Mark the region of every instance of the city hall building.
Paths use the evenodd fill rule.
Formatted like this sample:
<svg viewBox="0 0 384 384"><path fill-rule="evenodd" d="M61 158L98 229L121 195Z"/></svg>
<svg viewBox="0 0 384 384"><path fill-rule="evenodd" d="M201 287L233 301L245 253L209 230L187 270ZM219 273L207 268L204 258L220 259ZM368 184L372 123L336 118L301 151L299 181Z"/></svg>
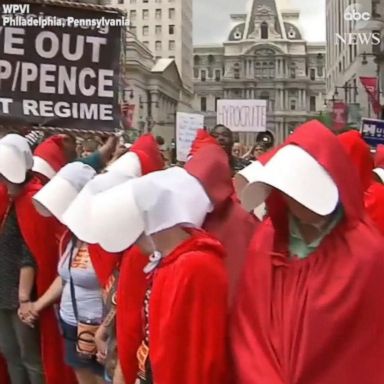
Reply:
<svg viewBox="0 0 384 384"><path fill-rule="evenodd" d="M194 47L194 109L204 114L206 127L211 128L216 124L216 107L218 99L265 99L268 103L267 127L274 135L277 143L281 143L290 132L298 125L325 108L325 43L311 43L304 40L299 21L300 11L289 8L286 0L254 0L249 13L231 15L233 26L226 41L219 45L200 45ZM240 141L247 145L252 145L255 141L255 133L240 134Z"/></svg>

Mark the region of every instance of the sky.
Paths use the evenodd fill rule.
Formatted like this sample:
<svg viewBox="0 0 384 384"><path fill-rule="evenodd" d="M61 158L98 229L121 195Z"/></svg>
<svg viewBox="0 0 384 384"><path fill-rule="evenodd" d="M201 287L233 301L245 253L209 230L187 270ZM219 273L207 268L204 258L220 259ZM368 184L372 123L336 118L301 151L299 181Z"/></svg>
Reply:
<svg viewBox="0 0 384 384"><path fill-rule="evenodd" d="M194 0L194 44L202 44L221 43L226 40L233 24L230 18L230 14L235 13L245 13L252 0ZM325 41L325 0L282 0L286 3L291 3L293 8L301 10L301 15L300 19L304 38L310 41Z"/></svg>

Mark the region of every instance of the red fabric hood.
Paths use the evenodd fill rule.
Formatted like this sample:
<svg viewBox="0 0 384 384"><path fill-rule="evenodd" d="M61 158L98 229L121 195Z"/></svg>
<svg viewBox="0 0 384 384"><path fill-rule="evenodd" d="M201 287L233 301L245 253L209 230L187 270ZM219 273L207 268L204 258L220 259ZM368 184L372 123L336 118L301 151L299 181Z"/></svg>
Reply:
<svg viewBox="0 0 384 384"><path fill-rule="evenodd" d="M375 167L378 168L384 168L384 145L382 144L381 144L377 146L376 151L375 160Z"/></svg>
<svg viewBox="0 0 384 384"><path fill-rule="evenodd" d="M221 147L215 143L209 143L201 147L190 160L186 163L185 167L186 171L199 180L202 184L205 190L215 207L215 209L219 209L234 193L234 189L231 176L232 172L229 166L227 155ZM195 149L199 146L195 145Z"/></svg>
<svg viewBox="0 0 384 384"><path fill-rule="evenodd" d="M53 168L55 172L57 172L68 163L62 147L63 137L59 135L54 135L43 142L35 149L34 154L37 157L39 157L44 160Z"/></svg>
<svg viewBox="0 0 384 384"><path fill-rule="evenodd" d="M360 219L363 215L363 193L359 184L356 183L357 175L351 164L350 160L343 150L336 136L327 128L317 120L313 120L304 124L295 130L295 132L287 139L286 144L291 144L298 145L318 161L318 162L329 174L337 186L339 191L340 200L347 216L352 220Z"/></svg>
<svg viewBox="0 0 384 384"><path fill-rule="evenodd" d="M158 171L164 168L164 161L155 138L151 134L147 134L142 136L134 143L130 149L130 151L136 153L139 157L142 169L142 174L145 175L152 172Z"/></svg>
<svg viewBox="0 0 384 384"><path fill-rule="evenodd" d="M209 144L211 144L219 146L219 145L216 140L209 133L203 129L199 129L197 132L196 138L193 143L190 151L189 156L193 156L203 147Z"/></svg>
<svg viewBox="0 0 384 384"><path fill-rule="evenodd" d="M235 193L231 176L232 172L230 168L227 155L221 147L216 144L208 144L201 147L189 161L185 164L185 170L200 181L210 199L214 206L213 212L208 215L203 225L204 229L216 237L223 245L227 254L226 263L230 278L230 299L232 299L243 264L246 252L254 231L258 223L256 217L246 212L241 206Z"/></svg>
<svg viewBox="0 0 384 384"><path fill-rule="evenodd" d="M355 182L357 175L336 137L318 121L311 121L298 128L285 143L298 145L309 153L327 170L339 189L340 199L345 211L345 217L322 241L318 248L305 259L290 257L287 236L281 236L282 230L287 228L287 218L274 212L274 217L265 220L258 229L251 243L233 316L231 340L238 384L256 384L260 383L277 384L359 384L363 382L373 384L384 383L384 367L381 360L381 352L384 348L384 308L382 304L382 293L384 289L384 260L382 256L383 239L366 215L363 208L362 192ZM276 199L277 192L270 199Z"/></svg>
<svg viewBox="0 0 384 384"><path fill-rule="evenodd" d="M365 143L361 136L359 132L355 131L348 131L337 136L344 149L349 156L350 159L357 169L364 191L368 189L371 183L373 178L372 171L374 167L374 162L370 150L369 146Z"/></svg>

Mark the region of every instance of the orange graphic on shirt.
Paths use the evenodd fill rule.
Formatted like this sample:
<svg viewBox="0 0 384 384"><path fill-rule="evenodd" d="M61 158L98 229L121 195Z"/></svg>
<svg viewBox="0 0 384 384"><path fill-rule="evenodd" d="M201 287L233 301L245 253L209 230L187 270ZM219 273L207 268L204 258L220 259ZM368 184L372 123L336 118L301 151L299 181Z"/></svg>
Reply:
<svg viewBox="0 0 384 384"><path fill-rule="evenodd" d="M87 245L82 245L79 249L77 253L74 258L73 258L71 267L75 269L77 268L80 269L87 269L89 265L90 259L90 258Z"/></svg>

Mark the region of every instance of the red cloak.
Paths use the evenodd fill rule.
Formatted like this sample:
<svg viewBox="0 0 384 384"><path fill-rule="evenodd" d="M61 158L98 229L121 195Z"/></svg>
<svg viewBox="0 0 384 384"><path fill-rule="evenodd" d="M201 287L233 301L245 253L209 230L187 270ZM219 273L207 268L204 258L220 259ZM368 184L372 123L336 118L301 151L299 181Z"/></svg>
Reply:
<svg viewBox="0 0 384 384"><path fill-rule="evenodd" d="M376 152L374 160L375 162L375 167L378 168L384 168L384 145L380 144L379 144L376 149Z"/></svg>
<svg viewBox="0 0 384 384"><path fill-rule="evenodd" d="M126 383L134 383L138 372L137 351L142 341L142 311L145 294L148 284L147 278L143 271L148 262L148 256L144 255L137 246L134 247L124 252L120 266L120 270L117 294L117 315L116 320L118 347L118 353L121 366Z"/></svg>
<svg viewBox="0 0 384 384"><path fill-rule="evenodd" d="M46 291L57 276L57 269L59 250L59 240L61 236L63 228L55 219L40 216L33 205L32 198L42 187L41 183L37 178L33 178L25 187L22 193L15 201L15 207L18 221L21 233L28 247L35 259L37 266L35 282L38 296L41 296ZM39 323L41 336L41 347L44 370L47 384L56 384L63 381L64 377L67 383L72 383L74 379L72 372L69 368L64 365L62 342L54 309L51 307L43 311L40 315ZM2 186L0 200L0 218L4 215L9 201L5 186Z"/></svg>
<svg viewBox="0 0 384 384"><path fill-rule="evenodd" d="M221 258L225 255L222 247L217 241L201 231L193 231L193 236L169 255L155 274L150 305L150 324L150 359L155 383L162 384L181 382L185 384L208 383L224 384L228 382L228 368L226 335L227 319L227 280ZM120 361L126 382L133 383L139 370L136 354L143 337L143 305L145 293L149 283L143 271L148 259L136 246L125 253L121 267L118 291L117 319L118 349Z"/></svg>
<svg viewBox="0 0 384 384"><path fill-rule="evenodd" d="M261 224L252 242L247 259L231 326L231 340L237 375L237 384L362 384L384 384L384 366L382 362L382 354L384 350L384 307L381 302L384 289L384 260L382 256L383 239L364 212L362 191L356 183L356 173L336 137L320 123L312 121L301 126L288 139L286 144L297 144L314 157L329 173L339 189L340 200L345 212L344 218L311 255L301 260L289 259L287 208L280 202L275 201L280 195L276 190L267 203L273 208L268 219Z"/></svg>
<svg viewBox="0 0 384 384"><path fill-rule="evenodd" d="M154 383L159 384L179 383L188 384L224 384L228 382L227 325L227 305L228 283L223 260L224 250L218 241L212 238L202 231L191 231L192 236L165 258L160 266L154 273L149 309L150 357Z"/></svg>
<svg viewBox="0 0 384 384"><path fill-rule="evenodd" d="M384 185L374 180L373 167L374 169L374 160L370 152L370 148L363 140L359 132L355 131L349 131L338 136L338 138L355 166L359 174L361 183L364 191L364 205L370 217L374 222L383 235L384 233Z"/></svg>
<svg viewBox="0 0 384 384"><path fill-rule="evenodd" d="M243 209L236 196L232 180L232 171L229 165L228 156L219 145L209 141L204 145L199 145L199 135L197 141L193 144L196 151L192 151L192 158L185 164L185 170L199 180L214 205L214 210L207 217L203 225L204 229L216 237L223 245L226 251L226 263L229 275L230 299L231 303L242 268L245 256L253 234L259 222L253 214L249 214Z"/></svg>

